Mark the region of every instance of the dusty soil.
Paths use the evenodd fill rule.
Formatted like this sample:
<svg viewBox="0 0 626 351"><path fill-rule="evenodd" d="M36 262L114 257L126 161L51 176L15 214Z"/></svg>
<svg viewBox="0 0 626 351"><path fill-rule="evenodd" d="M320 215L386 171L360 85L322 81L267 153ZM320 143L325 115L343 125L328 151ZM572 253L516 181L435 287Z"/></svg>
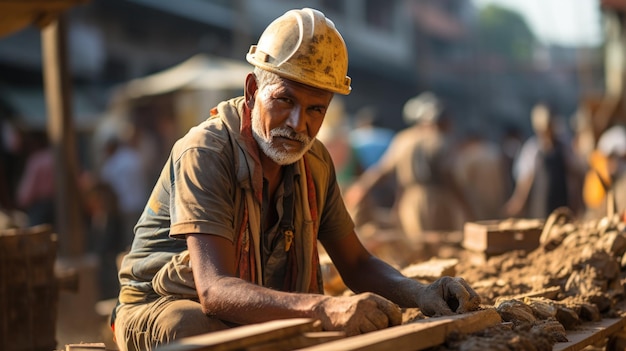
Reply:
<svg viewBox="0 0 626 351"><path fill-rule="evenodd" d="M558 292L549 298L553 300L571 304L591 304L597 306L600 313L610 314L616 303L624 298L623 256L626 251L626 224L615 219L604 218L600 220L576 222L565 219L545 229L542 235L545 239L538 248L530 252L514 251L489 258L484 264L468 264L462 259L457 267L457 275L467 280L481 296L485 304L495 304L500 300L523 294L541 293L546 290Z"/></svg>
<svg viewBox="0 0 626 351"><path fill-rule="evenodd" d="M567 341L565 331L575 329L587 321L596 321L609 317L624 316L623 305L625 292L626 272L624 254L626 250L626 225L617 218L603 218L599 220L576 221L562 213L553 213L547 220L541 236L542 240L538 248L529 252L513 251L486 259L482 264L470 263L469 252L459 252L460 259L456 274L467 280L481 296L484 305L496 307L504 321L509 322L493 330L487 330L477 334L454 337L437 350L550 350L556 342Z"/></svg>
<svg viewBox="0 0 626 351"><path fill-rule="evenodd" d="M504 350L551 350L557 342L567 341L566 331L578 329L584 322L624 316L626 272L626 224L617 217L606 217L596 220L576 220L565 211L556 210L543 224L539 247L530 251L515 250L487 257L484 253L470 251L462 248L457 236L455 242L434 244L428 241L431 256L442 258L457 257L456 275L464 278L481 296L483 308L496 308L505 323L473 335L454 335L444 344L431 351ZM406 260L416 260L414 256L403 254L403 249L410 247L397 236L380 246L381 240L366 241L366 245L383 259L392 251L396 255L389 255L392 263L401 268L408 265ZM406 309L403 315L403 323L410 323L416 320L426 318L418 309ZM592 350L605 349L600 345ZM504 220L502 226L511 225Z"/></svg>

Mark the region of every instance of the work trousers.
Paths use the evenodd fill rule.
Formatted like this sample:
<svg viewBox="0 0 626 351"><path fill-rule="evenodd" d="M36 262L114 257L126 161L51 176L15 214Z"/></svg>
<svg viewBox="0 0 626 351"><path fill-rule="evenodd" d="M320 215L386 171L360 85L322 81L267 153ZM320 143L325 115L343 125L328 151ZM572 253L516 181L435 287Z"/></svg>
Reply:
<svg viewBox="0 0 626 351"><path fill-rule="evenodd" d="M219 320L208 316L204 314L199 303L188 299L181 299L167 296L150 303L138 304L123 304L117 307L114 330L116 343L120 351L149 351L159 346L167 344L181 338L198 335L229 328L226 324Z"/></svg>

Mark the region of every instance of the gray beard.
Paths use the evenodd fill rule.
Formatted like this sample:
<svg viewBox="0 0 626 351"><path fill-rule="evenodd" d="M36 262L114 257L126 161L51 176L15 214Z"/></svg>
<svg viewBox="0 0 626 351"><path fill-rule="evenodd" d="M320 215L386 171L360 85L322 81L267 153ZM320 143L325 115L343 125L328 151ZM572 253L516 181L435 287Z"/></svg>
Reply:
<svg viewBox="0 0 626 351"><path fill-rule="evenodd" d="M262 133L262 127L260 117L254 108L251 114L252 124L252 134L264 154L275 162L280 165L287 165L292 164L300 160L305 153L309 151L313 144L315 139L301 134L294 133L290 128L284 127L275 128L271 130L269 138L265 138ZM285 150L276 148L272 146L271 142L274 136L281 136L297 140L303 143L304 145L303 149L298 152L289 152Z"/></svg>

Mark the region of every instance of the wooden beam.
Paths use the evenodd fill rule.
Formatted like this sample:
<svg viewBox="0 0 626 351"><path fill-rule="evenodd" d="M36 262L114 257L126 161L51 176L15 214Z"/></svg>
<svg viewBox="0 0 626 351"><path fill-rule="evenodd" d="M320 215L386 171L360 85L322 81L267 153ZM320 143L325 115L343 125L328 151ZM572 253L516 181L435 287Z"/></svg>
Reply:
<svg viewBox="0 0 626 351"><path fill-rule="evenodd" d="M321 330L321 326L319 322L313 319L297 318L272 321L264 323L243 326L223 331L215 332L187 338L181 339L175 342L161 347L156 350L160 351L223 351L247 349L248 347L282 339L286 339L309 332L316 332Z"/></svg>
<svg viewBox="0 0 626 351"><path fill-rule="evenodd" d="M564 343L558 343L553 346L553 351L575 351L582 350L586 347L593 344L621 331L626 325L626 318L608 318L601 321L585 323L576 330L567 332L567 337L569 341Z"/></svg>
<svg viewBox="0 0 626 351"><path fill-rule="evenodd" d="M411 323L326 343L316 346L300 349L300 351L323 351L327 350L344 351L364 350L371 351L410 351L421 350L443 344L449 334L454 332L473 333L501 323L502 319L494 308L491 308L466 314L426 319Z"/></svg>
<svg viewBox="0 0 626 351"><path fill-rule="evenodd" d="M282 351L295 350L303 348L326 343L332 341L345 338L346 336L344 332L323 331L321 332L310 332L301 334L286 338L248 347L245 351Z"/></svg>
<svg viewBox="0 0 626 351"><path fill-rule="evenodd" d="M51 143L54 149L55 161L55 176L56 196L55 203L56 219L55 230L59 238L59 256L82 257L84 237L78 183L78 169L73 121L72 119L71 92L68 70L65 20L63 15L42 29L42 41L44 81L48 116L48 132Z"/></svg>
<svg viewBox="0 0 626 351"><path fill-rule="evenodd" d="M0 37L6 36L32 25L43 27L50 23L66 10L79 4L85 3L89 0L0 0Z"/></svg>
<svg viewBox="0 0 626 351"><path fill-rule="evenodd" d="M70 344L66 345L65 350L66 351L106 351L106 345L103 343L80 343L76 344Z"/></svg>

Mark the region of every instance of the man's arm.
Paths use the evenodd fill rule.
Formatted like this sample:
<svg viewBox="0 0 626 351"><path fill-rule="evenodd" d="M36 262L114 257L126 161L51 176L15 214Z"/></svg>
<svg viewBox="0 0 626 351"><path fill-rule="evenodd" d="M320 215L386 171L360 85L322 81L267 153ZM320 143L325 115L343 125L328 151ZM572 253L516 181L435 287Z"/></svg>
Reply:
<svg viewBox="0 0 626 351"><path fill-rule="evenodd" d="M355 292L372 292L380 295L403 307L419 307L425 315L447 315L455 313L461 313L478 309L480 302L480 298L466 282L461 278L444 277L431 284L424 284L406 277L386 263L370 254L363 246L354 232L341 239L323 243L325 248L347 286Z"/></svg>
<svg viewBox="0 0 626 351"><path fill-rule="evenodd" d="M520 216L523 212L529 197L532 186L534 179L534 173L529 173L518 179L515 185L513 193L504 205L504 215L514 217Z"/></svg>
<svg viewBox="0 0 626 351"><path fill-rule="evenodd" d="M195 283L202 307L206 314L222 320L242 324L257 323L277 319L302 317L322 320L322 325L325 330L340 330L352 335L381 329L401 322L401 312L393 303L373 294L365 294L347 297L332 297L315 294L289 293L269 289L245 281L236 277L235 270L235 246L229 241L216 235L195 234L187 236L187 240Z"/></svg>

